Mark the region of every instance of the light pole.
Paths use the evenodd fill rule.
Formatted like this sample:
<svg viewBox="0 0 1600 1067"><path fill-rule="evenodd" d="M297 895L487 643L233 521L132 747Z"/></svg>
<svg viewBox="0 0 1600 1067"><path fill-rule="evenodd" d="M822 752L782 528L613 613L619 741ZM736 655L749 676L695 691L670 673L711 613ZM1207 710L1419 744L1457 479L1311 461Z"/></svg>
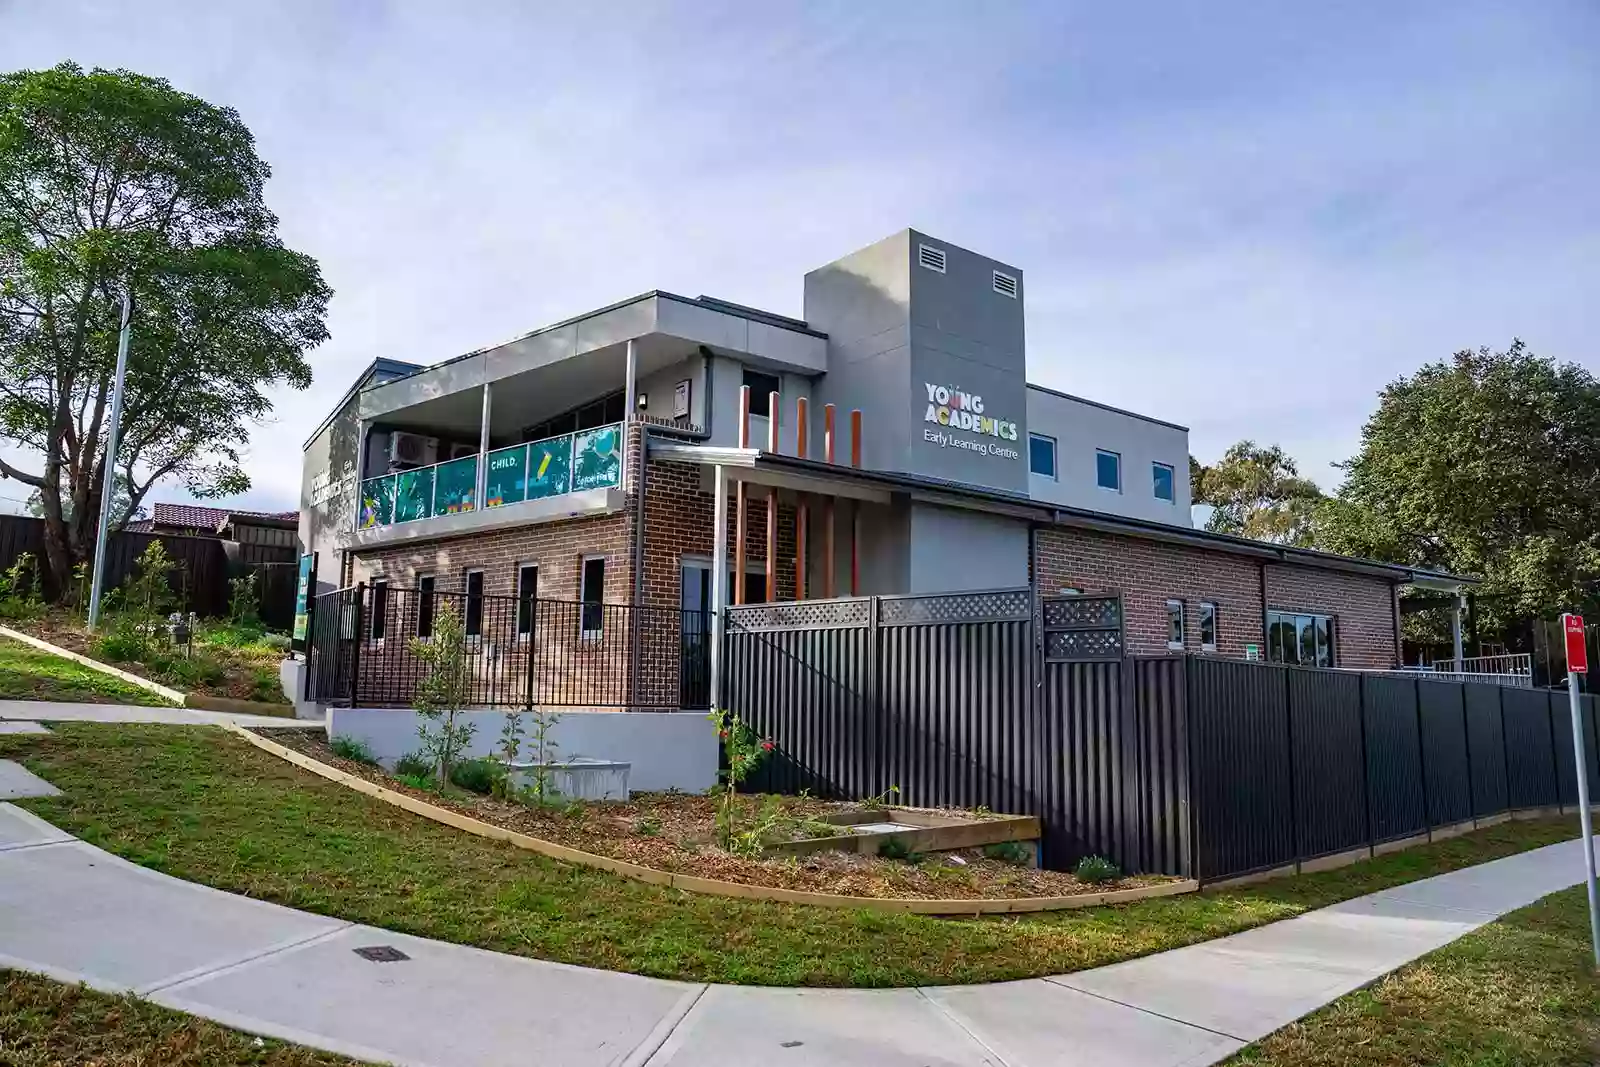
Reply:
<svg viewBox="0 0 1600 1067"><path fill-rule="evenodd" d="M104 460L104 471L96 546L94 557L87 628L92 632L97 627L102 596L110 517L114 499L116 475L116 459L131 327L131 288L125 276L123 283L121 318L108 436Z"/></svg>

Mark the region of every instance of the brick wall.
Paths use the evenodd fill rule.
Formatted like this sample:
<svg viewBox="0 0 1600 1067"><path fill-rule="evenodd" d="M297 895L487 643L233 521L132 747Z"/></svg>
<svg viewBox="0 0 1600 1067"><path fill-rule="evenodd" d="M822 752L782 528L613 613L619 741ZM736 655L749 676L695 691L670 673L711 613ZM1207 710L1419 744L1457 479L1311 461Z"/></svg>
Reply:
<svg viewBox="0 0 1600 1067"><path fill-rule="evenodd" d="M713 554L714 495L701 487L701 468L697 465L651 461L645 484L646 507L644 558L646 603L677 605L681 604L681 558L686 555L709 557ZM779 503L777 600L788 600L794 597L795 511L791 505ZM747 504L746 554L748 567L765 564L767 501L753 498ZM736 495L730 483L728 506L728 553L731 568L735 552L736 530ZM764 577L750 576L751 583L764 583Z"/></svg>
<svg viewBox="0 0 1600 1067"><path fill-rule="evenodd" d="M1208 601L1218 606L1218 655L1241 658L1247 644L1258 644L1266 656L1263 617L1267 608L1334 616L1338 666L1382 669L1394 666L1397 656L1393 618L1393 585L1386 579L1295 565L1273 564L1196 547L1067 528L1039 529L1034 575L1042 594L1051 595L1066 587L1089 593L1118 593L1123 597L1129 650L1140 655L1167 651L1167 600L1180 598L1185 604L1185 646L1188 651L1200 652L1199 604ZM1267 596L1262 602L1263 566Z"/></svg>
<svg viewBox="0 0 1600 1067"><path fill-rule="evenodd" d="M1398 649L1395 642L1393 586L1387 579L1302 566L1273 564L1266 567L1267 609L1333 616L1338 666L1383 669L1394 667L1398 661Z"/></svg>
<svg viewBox="0 0 1600 1067"><path fill-rule="evenodd" d="M1250 559L1188 546L1067 528L1038 529L1034 577L1042 595L1053 595L1065 587L1092 594L1117 593L1123 597L1127 646L1131 653L1148 654L1168 651L1168 599L1183 599L1185 606L1185 644L1187 651L1200 652L1199 603L1217 604L1218 655L1241 658L1248 643L1262 644L1262 609L1259 565Z"/></svg>

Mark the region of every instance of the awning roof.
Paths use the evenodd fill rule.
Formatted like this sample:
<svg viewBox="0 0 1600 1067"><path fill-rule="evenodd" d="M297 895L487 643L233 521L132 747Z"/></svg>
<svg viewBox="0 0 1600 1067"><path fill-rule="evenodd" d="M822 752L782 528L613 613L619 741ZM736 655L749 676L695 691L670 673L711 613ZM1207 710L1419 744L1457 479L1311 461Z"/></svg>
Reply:
<svg viewBox="0 0 1600 1067"><path fill-rule="evenodd" d="M1445 591L1458 591L1477 584L1477 579L1426 569L1259 541L1225 534L1063 506L1007 492L918 475L868 470L760 450L689 443L652 434L649 441L649 455L665 460L727 467L734 480L857 499L886 500L895 491L929 502L976 509L1043 524L1064 526L1211 549L1229 554L1382 577L1401 583Z"/></svg>

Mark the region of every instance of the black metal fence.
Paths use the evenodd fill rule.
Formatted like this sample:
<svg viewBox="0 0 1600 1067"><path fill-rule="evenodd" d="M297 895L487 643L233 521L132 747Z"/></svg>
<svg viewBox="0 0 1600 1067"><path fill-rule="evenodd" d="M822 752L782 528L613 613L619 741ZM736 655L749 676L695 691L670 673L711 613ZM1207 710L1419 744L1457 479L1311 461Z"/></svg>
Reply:
<svg viewBox="0 0 1600 1067"><path fill-rule="evenodd" d="M728 617L726 704L777 746L755 785L771 790L866 798L898 786L898 800L915 805L983 806L1041 817L1045 863L1063 869L1089 853L1107 856L1130 872L1161 872L1212 881L1460 827L1517 810L1566 808L1577 804L1571 732L1565 693L1186 656L1123 657L1121 604L1114 598L1051 598L1037 603L1028 589L948 596L860 598L732 608ZM1594 699L1586 696L1585 740L1593 789L1600 795Z"/></svg>
<svg viewBox="0 0 1600 1067"><path fill-rule="evenodd" d="M688 708L708 690L709 624L703 613L656 607L528 598L467 592L395 589L379 584L334 591L317 597L310 621L308 699L347 706L410 707L430 668L416 644L436 641L439 618L447 609L459 620L468 686L467 705L486 707Z"/></svg>

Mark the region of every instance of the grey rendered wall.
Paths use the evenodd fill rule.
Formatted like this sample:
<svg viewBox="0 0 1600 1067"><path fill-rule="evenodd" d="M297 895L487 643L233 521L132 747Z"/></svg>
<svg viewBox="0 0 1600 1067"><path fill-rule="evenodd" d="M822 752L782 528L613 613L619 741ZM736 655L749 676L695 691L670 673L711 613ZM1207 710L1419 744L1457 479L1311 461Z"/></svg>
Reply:
<svg viewBox="0 0 1600 1067"><path fill-rule="evenodd" d="M326 592L337 587L339 582L341 553L352 545L359 484L357 457L359 446L359 425L355 413L356 393L349 402L311 442L304 452L298 537L301 553L317 553L317 592Z"/></svg>
<svg viewBox="0 0 1600 1067"><path fill-rule="evenodd" d="M1028 492L1033 498L1075 507L1191 527L1188 431L1031 387L1027 396L1029 430L1056 439L1057 479L1030 474ZM1116 493L1097 486L1096 453L1099 448L1118 453L1122 458L1122 490ZM1152 464L1159 462L1173 467L1175 500L1170 503L1154 496Z"/></svg>
<svg viewBox="0 0 1600 1067"><path fill-rule="evenodd" d="M677 384L686 379L690 381L689 423L706 428L706 388L707 360L702 355L695 355L685 360L639 379L636 383L636 390L647 398L647 405L641 409L645 414L664 419L672 419L674 395Z"/></svg>
<svg viewBox="0 0 1600 1067"><path fill-rule="evenodd" d="M1029 585L1029 525L1023 521L974 511L917 503L911 509L909 593L921 594L1018 587Z"/></svg>
<svg viewBox="0 0 1600 1067"><path fill-rule="evenodd" d="M1019 268L911 230L910 385L906 399L910 424L907 471L1023 493L1028 489L1026 445L1028 427L1023 275ZM950 428L926 421L929 399L925 387L931 383L982 397L984 416L1015 426L1015 439ZM924 244L945 252L946 269L942 274L918 264L918 246ZM1010 297L994 291L994 272L1001 271L1016 280L1017 296ZM957 441L979 445L982 451L955 447Z"/></svg>
<svg viewBox="0 0 1600 1067"><path fill-rule="evenodd" d="M866 467L926 475L1025 493L1027 488L1026 441L1026 379L1021 272L1014 267L907 229L805 276L805 314L808 324L829 334L828 372L818 383L819 403L833 402L839 407L844 430L849 409L859 407L863 413L863 462ZM981 396L984 415L1017 426L1016 441L926 421L929 385ZM926 243L945 252L947 270L941 273L917 265L918 245ZM1018 280L1016 299L994 292L993 271L1001 270Z"/></svg>
<svg viewBox="0 0 1600 1067"><path fill-rule="evenodd" d="M818 429L823 405L832 402L839 408L836 445L839 459L849 460L849 410L856 407L863 411L863 465L876 470L906 470L906 443L910 430L904 398L910 383L911 231L902 231L805 275L804 312L807 324L828 334L828 373L819 380L814 399ZM820 431L813 436L820 443Z"/></svg>

